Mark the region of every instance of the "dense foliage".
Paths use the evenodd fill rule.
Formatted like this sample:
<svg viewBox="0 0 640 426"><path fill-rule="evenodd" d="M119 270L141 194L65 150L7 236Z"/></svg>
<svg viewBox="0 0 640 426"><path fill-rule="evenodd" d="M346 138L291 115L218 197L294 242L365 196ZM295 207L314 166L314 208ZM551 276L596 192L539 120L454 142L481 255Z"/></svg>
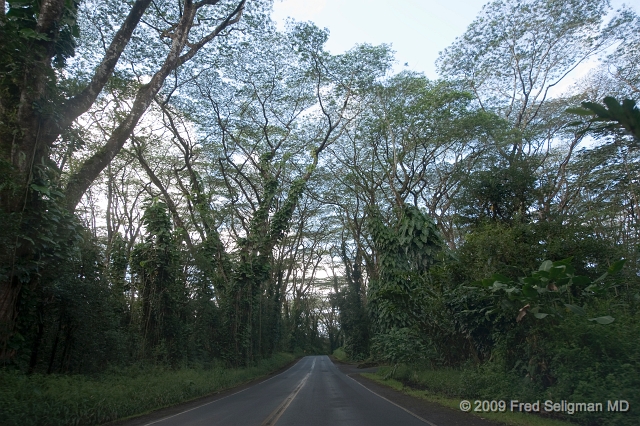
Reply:
<svg viewBox="0 0 640 426"><path fill-rule="evenodd" d="M269 19L270 1L29 1L5 1L0 12L0 296L0 359L8 378L19 384L26 373L44 383L50 374L97 374L134 365L167 367L250 366L280 351L302 353L338 351L351 359L381 361L394 365L417 363L424 369L464 369L470 378L461 395L491 398L626 399L638 405L640 278L639 146L640 18L631 8L613 12L606 1L491 0L466 32L441 54L437 82L413 72L390 73L394 57L388 46L359 45L340 55L325 50L328 33L309 23L290 22L282 31ZM599 61L588 77L568 86L572 71ZM637 416L615 417L618 424L636 424ZM595 424L603 419L586 415L581 420Z"/></svg>

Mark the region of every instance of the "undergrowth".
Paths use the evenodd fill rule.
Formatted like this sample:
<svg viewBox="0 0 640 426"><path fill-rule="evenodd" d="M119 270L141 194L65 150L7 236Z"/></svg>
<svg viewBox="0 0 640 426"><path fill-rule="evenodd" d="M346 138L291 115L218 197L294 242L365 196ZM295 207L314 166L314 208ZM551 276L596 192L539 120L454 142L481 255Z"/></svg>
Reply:
<svg viewBox="0 0 640 426"><path fill-rule="evenodd" d="M349 361L349 357L348 356L342 347L340 347L335 350L332 355L333 355L333 357L340 361L345 362Z"/></svg>
<svg viewBox="0 0 640 426"><path fill-rule="evenodd" d="M59 375L25 375L16 371L0 370L0 425L96 425L170 406L230 388L267 374L284 366L295 358L292 354L281 353L261 361L254 366L240 369L227 369L221 366L215 366L209 369L199 368L187 368L172 370L156 367L132 367L116 370L94 377L78 375L69 376Z"/></svg>
<svg viewBox="0 0 640 426"><path fill-rule="evenodd" d="M531 403L538 401L542 404L548 400L555 402L598 402L603 404L603 412L545 413L545 417L551 417L584 425L634 426L639 424L638 403L638 376L630 365L623 366L619 373L599 377L588 369L582 371L584 377L579 378L574 370L572 377L562 377L553 385L545 388L529 379L503 369L499 363L495 362L476 366L469 365L461 368L432 368L428 366L399 364L393 374L394 379L415 389L424 391L430 395L451 401L456 400L455 405L464 399L472 401L479 400L495 401L504 400L509 408L511 399ZM629 401L630 409L626 412L607 412L608 400L623 399ZM381 367L376 374L379 381L390 375L391 367ZM503 413L495 413L499 418ZM567 382L572 382L570 387Z"/></svg>
<svg viewBox="0 0 640 426"><path fill-rule="evenodd" d="M455 410L459 410L461 398L445 397L442 393L437 393L426 390L420 390L405 386L404 383L393 379L383 379L380 374L362 373L362 375L381 384L385 385L411 396L426 400ZM529 414L513 412L492 412L474 413L472 410L471 414L479 416L484 419L492 420L508 426L570 426L572 423L551 419L533 416ZM434 370L435 376L441 378L448 375L451 375L452 371L445 372L444 374ZM454 377L459 375L457 373L453 373Z"/></svg>

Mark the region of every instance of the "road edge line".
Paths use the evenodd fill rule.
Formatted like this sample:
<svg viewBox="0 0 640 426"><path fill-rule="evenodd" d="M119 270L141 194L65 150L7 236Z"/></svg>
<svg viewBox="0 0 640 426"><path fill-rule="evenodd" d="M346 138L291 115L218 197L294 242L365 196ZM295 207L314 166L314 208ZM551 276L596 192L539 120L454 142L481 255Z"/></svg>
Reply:
<svg viewBox="0 0 640 426"><path fill-rule="evenodd" d="M346 376L370 392L382 399L383 399L399 408L416 418L431 426L437 426L437 425L425 419L409 410L390 400L380 395L363 384L353 378L350 374L346 374Z"/></svg>

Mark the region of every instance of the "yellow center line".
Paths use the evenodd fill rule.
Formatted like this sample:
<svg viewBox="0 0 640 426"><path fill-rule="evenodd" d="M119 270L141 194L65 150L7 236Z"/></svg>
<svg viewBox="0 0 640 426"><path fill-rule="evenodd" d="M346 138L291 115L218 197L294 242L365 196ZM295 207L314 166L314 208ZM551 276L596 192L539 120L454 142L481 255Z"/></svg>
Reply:
<svg viewBox="0 0 640 426"><path fill-rule="evenodd" d="M311 373L309 372L301 381L291 394L269 415L261 425L262 426L274 426L281 416L286 410L291 403L295 398L299 392L306 382L308 378Z"/></svg>

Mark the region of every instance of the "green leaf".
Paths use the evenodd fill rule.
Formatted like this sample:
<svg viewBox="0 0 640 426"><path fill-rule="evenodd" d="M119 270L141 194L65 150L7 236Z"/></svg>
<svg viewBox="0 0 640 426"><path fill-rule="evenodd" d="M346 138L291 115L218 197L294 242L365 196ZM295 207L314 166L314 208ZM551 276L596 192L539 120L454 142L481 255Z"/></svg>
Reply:
<svg viewBox="0 0 640 426"><path fill-rule="evenodd" d="M584 125L586 123L584 123L580 121L575 121L568 123L567 127L572 127Z"/></svg>
<svg viewBox="0 0 640 426"><path fill-rule="evenodd" d="M603 99L604 104L608 107L610 115L613 117L619 117L623 115L623 109L620 103L614 98L610 96L608 96Z"/></svg>
<svg viewBox="0 0 640 426"><path fill-rule="evenodd" d="M601 295L605 293L605 290L597 285L595 284L591 284L593 285L590 285L584 289L584 292L592 292L596 295Z"/></svg>
<svg viewBox="0 0 640 426"><path fill-rule="evenodd" d="M567 258L553 262L553 266L555 267L562 266L567 266L571 265L571 264L573 257L569 257Z"/></svg>
<svg viewBox="0 0 640 426"><path fill-rule="evenodd" d="M592 318L588 320L590 321L594 321L600 324L606 325L611 323L614 322L615 319L613 317L609 316L601 316L603 317Z"/></svg>
<svg viewBox="0 0 640 426"><path fill-rule="evenodd" d="M502 299L501 302L500 302L503 308L504 309L506 310L513 309L513 304L507 299Z"/></svg>
<svg viewBox="0 0 640 426"><path fill-rule="evenodd" d="M46 195L50 195L50 191L49 187L35 184L30 184L31 188L35 191Z"/></svg>
<svg viewBox="0 0 640 426"><path fill-rule="evenodd" d="M533 314L536 318L541 319L542 319L548 316L550 314L546 313L535 313Z"/></svg>
<svg viewBox="0 0 640 426"><path fill-rule="evenodd" d="M539 278L548 279L550 276L550 272L548 271L536 271L531 275L537 278ZM554 267L550 270L553 271ZM564 268L563 269L564 271Z"/></svg>
<svg viewBox="0 0 640 426"><path fill-rule="evenodd" d="M555 279L565 274L566 268L565 266L555 266L550 270L549 274L549 278L551 279Z"/></svg>
<svg viewBox="0 0 640 426"><path fill-rule="evenodd" d="M494 282L496 281L507 284L508 282L509 284L512 280L505 276L500 274L494 274L492 277L492 278Z"/></svg>
<svg viewBox="0 0 640 426"><path fill-rule="evenodd" d="M564 305L574 313L581 316L586 316L586 313L583 308L580 307L576 305L568 304L566 304Z"/></svg>
<svg viewBox="0 0 640 426"><path fill-rule="evenodd" d="M541 265L540 264L539 271L543 271L548 272L551 268L553 266L553 262L550 261L550 260L545 260Z"/></svg>
<svg viewBox="0 0 640 426"><path fill-rule="evenodd" d="M591 285L591 280L587 277L583 276L576 276L571 278L572 282L572 283L581 286L588 286L590 283Z"/></svg>
<svg viewBox="0 0 640 426"><path fill-rule="evenodd" d="M572 265L568 264L567 266L566 264L565 273L567 275L574 275L575 273L575 269Z"/></svg>
<svg viewBox="0 0 640 426"><path fill-rule="evenodd" d="M44 34L37 32L32 29L26 28L24 28L20 30L20 35L26 38L28 38L36 40L49 40L49 38Z"/></svg>
<svg viewBox="0 0 640 426"><path fill-rule="evenodd" d="M608 272L606 272L603 274L595 280L594 279L594 283L598 283L603 281L608 275Z"/></svg>
<svg viewBox="0 0 640 426"><path fill-rule="evenodd" d="M482 280L482 285L485 287L491 287L494 282L491 278L487 278Z"/></svg>
<svg viewBox="0 0 640 426"><path fill-rule="evenodd" d="M577 107L579 108L569 108L565 110L567 113L579 115L584 116L590 116L594 115L594 112L588 109ZM575 123L577 124L581 124L583 123L577 122Z"/></svg>
<svg viewBox="0 0 640 426"><path fill-rule="evenodd" d="M619 272L623 267L626 261L626 259L622 259L613 263L608 269L607 271L609 274L613 274Z"/></svg>
<svg viewBox="0 0 640 426"><path fill-rule="evenodd" d="M522 287L522 292L525 297L531 298L535 298L539 295L537 289L532 286L527 284Z"/></svg>
<svg viewBox="0 0 640 426"><path fill-rule="evenodd" d="M609 112L604 106L597 103L587 102L582 102L582 106L592 111L597 115L602 118L610 119L611 118L611 114Z"/></svg>

